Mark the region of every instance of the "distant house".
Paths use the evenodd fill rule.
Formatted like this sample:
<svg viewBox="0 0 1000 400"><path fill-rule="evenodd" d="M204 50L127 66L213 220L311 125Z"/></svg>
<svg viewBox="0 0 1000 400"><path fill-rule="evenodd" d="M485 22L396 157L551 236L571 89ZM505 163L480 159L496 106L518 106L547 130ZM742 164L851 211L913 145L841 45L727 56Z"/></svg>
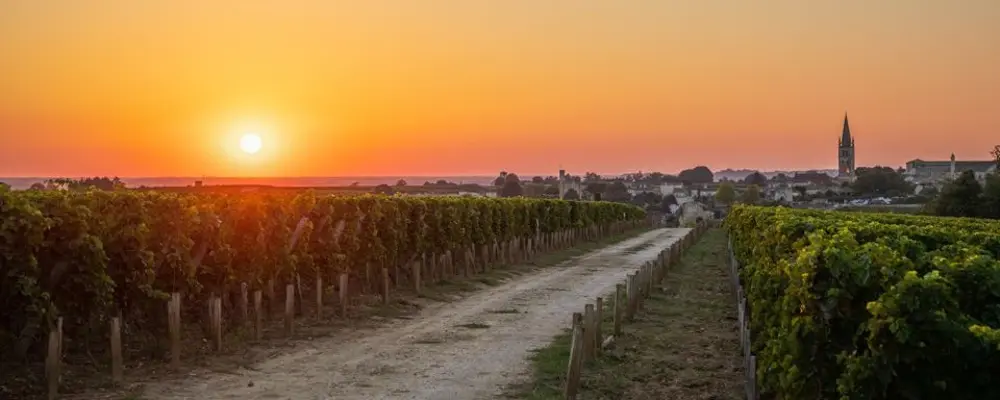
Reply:
<svg viewBox="0 0 1000 400"><path fill-rule="evenodd" d="M681 226L691 225L699 221L706 221L714 218L714 213L704 204L694 201L689 201L680 205L676 212Z"/></svg>

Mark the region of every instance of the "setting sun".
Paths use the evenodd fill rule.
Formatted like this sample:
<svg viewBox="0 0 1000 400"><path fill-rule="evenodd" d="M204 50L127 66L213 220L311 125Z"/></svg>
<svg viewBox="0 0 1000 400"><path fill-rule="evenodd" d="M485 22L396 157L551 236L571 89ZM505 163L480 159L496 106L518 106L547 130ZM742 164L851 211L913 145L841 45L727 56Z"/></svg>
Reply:
<svg viewBox="0 0 1000 400"><path fill-rule="evenodd" d="M255 134L245 134L240 139L240 146L241 150L248 154L256 154L261 150L262 146L262 142L261 137Z"/></svg>

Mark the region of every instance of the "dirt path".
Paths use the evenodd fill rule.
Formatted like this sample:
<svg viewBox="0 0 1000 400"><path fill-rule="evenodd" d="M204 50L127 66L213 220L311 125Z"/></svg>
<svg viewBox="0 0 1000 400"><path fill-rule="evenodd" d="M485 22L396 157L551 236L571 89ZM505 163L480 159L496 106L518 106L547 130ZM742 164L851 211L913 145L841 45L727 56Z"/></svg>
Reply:
<svg viewBox="0 0 1000 400"><path fill-rule="evenodd" d="M354 332L340 337L316 339L291 352L232 373L195 374L182 381L165 382L147 386L143 399L154 399L487 399L499 396L504 386L527 377L530 367L527 357L530 350L544 346L568 324L571 313L579 310L585 302L610 290L641 263L656 257L657 253L684 234L689 229L658 229L587 254L554 267L549 267L451 303L426 308L412 319L394 322L377 329Z"/></svg>

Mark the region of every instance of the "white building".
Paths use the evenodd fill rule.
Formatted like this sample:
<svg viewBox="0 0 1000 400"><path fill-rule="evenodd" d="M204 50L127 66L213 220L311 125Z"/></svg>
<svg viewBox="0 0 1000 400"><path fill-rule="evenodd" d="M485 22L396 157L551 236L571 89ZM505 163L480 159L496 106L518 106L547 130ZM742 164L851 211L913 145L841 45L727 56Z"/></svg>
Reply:
<svg viewBox="0 0 1000 400"><path fill-rule="evenodd" d="M926 186L940 186L949 180L954 179L963 172L969 170L973 171L977 180L981 181L985 181L986 175L997 172L997 166L995 161L957 161L953 153L949 161L926 161L918 159L907 162L904 177L907 181L915 184L919 187Z"/></svg>

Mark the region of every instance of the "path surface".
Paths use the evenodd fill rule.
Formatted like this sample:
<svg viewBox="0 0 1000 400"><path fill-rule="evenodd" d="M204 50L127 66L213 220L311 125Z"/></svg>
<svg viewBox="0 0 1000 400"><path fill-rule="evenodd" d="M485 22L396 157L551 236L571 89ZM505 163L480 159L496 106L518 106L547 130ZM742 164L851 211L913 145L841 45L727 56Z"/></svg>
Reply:
<svg viewBox="0 0 1000 400"><path fill-rule="evenodd" d="M426 308L411 319L388 323L382 327L307 342L304 347L236 372L195 374L182 381L164 382L146 387L145 399L452 399L456 400L497 398L506 385L526 379L531 366L526 358L532 350L546 345L569 324L571 314L595 297L606 293L643 262L655 258L658 252L680 238L688 228L655 230L603 248L553 267L547 267L498 286L483 290L463 299Z"/></svg>

